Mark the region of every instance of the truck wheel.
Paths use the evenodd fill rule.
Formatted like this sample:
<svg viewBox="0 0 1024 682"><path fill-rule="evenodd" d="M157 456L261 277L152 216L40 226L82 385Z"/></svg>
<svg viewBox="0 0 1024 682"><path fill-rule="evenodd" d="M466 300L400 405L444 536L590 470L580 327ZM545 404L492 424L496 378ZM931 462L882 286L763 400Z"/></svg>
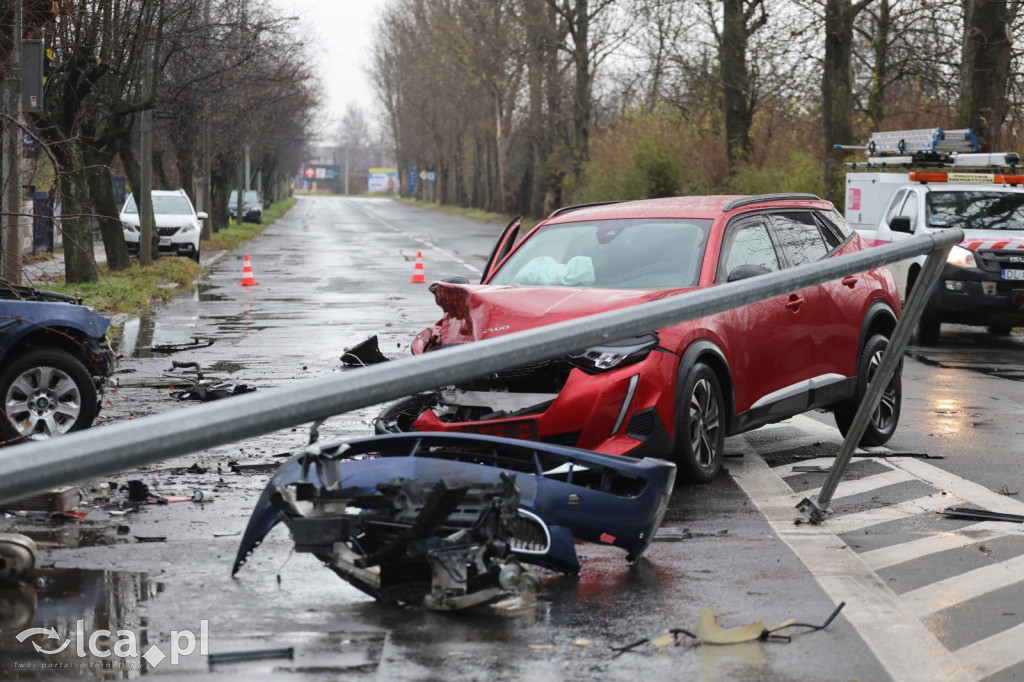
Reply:
<svg viewBox="0 0 1024 682"><path fill-rule="evenodd" d="M888 344L888 340L883 334L876 334L869 338L862 351L858 364L857 391L854 397L838 405L833 412L837 426L844 438L848 433L860 404L881 361L883 353ZM900 416L902 391L901 386L902 363L900 363L882 394L858 446L879 446L889 441L896 429Z"/></svg>
<svg viewBox="0 0 1024 682"><path fill-rule="evenodd" d="M926 307L919 320L917 334L919 343L923 345L933 345L937 343L940 335L941 326L941 322L938 316L932 311Z"/></svg>
<svg viewBox="0 0 1024 682"><path fill-rule="evenodd" d="M19 356L0 373L0 396L3 400L4 418L0 418L0 435L5 442L24 440L39 440L62 435L91 426L98 412L97 392L89 373L80 361L62 350L50 348L29 351Z"/></svg>
<svg viewBox="0 0 1024 682"><path fill-rule="evenodd" d="M682 480L695 483L710 482L721 470L726 425L725 420L724 399L717 375L708 365L698 362L688 369L684 374L681 368L677 382L676 401L675 458Z"/></svg>

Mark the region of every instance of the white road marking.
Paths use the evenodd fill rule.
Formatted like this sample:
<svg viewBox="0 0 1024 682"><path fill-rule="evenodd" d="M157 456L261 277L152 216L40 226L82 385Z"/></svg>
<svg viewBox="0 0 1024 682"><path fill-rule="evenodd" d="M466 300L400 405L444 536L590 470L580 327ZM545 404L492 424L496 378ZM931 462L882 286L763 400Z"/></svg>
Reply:
<svg viewBox="0 0 1024 682"><path fill-rule="evenodd" d="M950 607L1024 581L1024 556L1017 557L976 569L929 584L903 594L901 598L910 610L921 618Z"/></svg>
<svg viewBox="0 0 1024 682"><path fill-rule="evenodd" d="M937 489L934 495L865 512L831 516L823 525L795 524L797 501L818 491L793 492L779 474L791 476L793 466L832 466L834 457L806 460L772 470L760 459L761 445L753 449L744 438L730 439L729 451L741 451L748 456L729 465L730 473L768 520L779 537L793 550L832 599L849 603L843 612L874 652L893 679L982 680L1024 661L1024 623L950 653L922 622L921 618L1024 581L1024 556L986 566L897 595L874 571L946 550L974 545L992 538L1024 533L1024 527L988 521L858 554L846 546L836 535L952 506L970 506L1004 513L1024 514L1024 502L1005 496L912 457L880 457L872 460L895 470L839 484L836 499L897 483L916 479ZM803 416L788 420L795 427L827 437L828 426ZM795 438L785 441L791 449L810 439ZM775 450L787 449L774 442L764 444ZM867 452L889 452L883 447Z"/></svg>
<svg viewBox="0 0 1024 682"><path fill-rule="evenodd" d="M1024 623L964 647L955 652L956 657L973 673L973 679L984 679L1024 660L1024 648L1021 644L1024 640Z"/></svg>
<svg viewBox="0 0 1024 682"><path fill-rule="evenodd" d="M943 551L969 546L1022 531L1008 528L1006 522L990 522L986 521L961 528L952 533L930 536L907 542L864 552L860 555L867 565L876 571Z"/></svg>
<svg viewBox="0 0 1024 682"><path fill-rule="evenodd" d="M424 247L430 249L443 256L466 267L471 272L477 274L481 274L482 270L466 261L454 253L438 246L433 242L421 238L392 224L365 206L359 206L360 210L374 220L395 232Z"/></svg>
<svg viewBox="0 0 1024 682"><path fill-rule="evenodd" d="M933 512L949 506L957 506L963 502L953 496L936 493L934 495L922 497L896 504L854 513L837 516L830 516L824 523L836 536L852 532L879 524L911 517L926 512Z"/></svg>
<svg viewBox="0 0 1024 682"><path fill-rule="evenodd" d="M892 470L856 479L846 480L841 481L832 497L833 501L880 489L887 486L919 480L907 472L899 470ZM811 490L807 490L802 493L806 498L820 493L820 487ZM824 481L824 475L816 474L821 476Z"/></svg>
<svg viewBox="0 0 1024 682"><path fill-rule="evenodd" d="M745 457L729 464L729 472L770 523L777 534L806 566L828 595L836 602L843 601L847 603L842 614L856 629L893 680L961 681L974 678L919 620L903 609L900 599L854 552L833 535L827 525L794 524L792 520L800 516L795 507L801 498L750 449L746 448Z"/></svg>

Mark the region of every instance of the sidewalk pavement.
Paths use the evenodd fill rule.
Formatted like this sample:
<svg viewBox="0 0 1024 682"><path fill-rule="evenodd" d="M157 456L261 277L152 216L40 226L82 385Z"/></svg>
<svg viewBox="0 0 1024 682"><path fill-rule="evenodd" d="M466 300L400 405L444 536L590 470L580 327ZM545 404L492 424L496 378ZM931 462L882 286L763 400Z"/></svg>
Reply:
<svg viewBox="0 0 1024 682"><path fill-rule="evenodd" d="M27 285L37 286L42 283L51 282L64 278L65 272L65 254L63 248L58 248L51 254L44 254L36 261L33 256L26 256L23 266L23 282ZM107 260L102 240L94 240L93 245L93 254L97 263L103 263Z"/></svg>

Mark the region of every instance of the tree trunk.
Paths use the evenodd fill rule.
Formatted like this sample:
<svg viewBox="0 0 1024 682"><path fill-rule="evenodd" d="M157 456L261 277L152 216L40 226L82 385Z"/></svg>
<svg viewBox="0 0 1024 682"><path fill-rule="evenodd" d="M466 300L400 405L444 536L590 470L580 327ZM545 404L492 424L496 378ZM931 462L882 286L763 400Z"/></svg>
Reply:
<svg viewBox="0 0 1024 682"><path fill-rule="evenodd" d="M62 214L61 227L63 233L65 260L65 280L67 284L77 284L95 282L100 279L93 248L89 195L87 189L87 179L82 172L81 157L72 151L73 161L77 161L74 167L80 170L66 172L61 179Z"/></svg>
<svg viewBox="0 0 1024 682"><path fill-rule="evenodd" d="M720 56L724 111L727 169L730 178L748 156L750 145L749 133L751 121L750 105L747 98L749 79L746 62L747 39L743 0L723 0L723 24L721 37Z"/></svg>
<svg viewBox="0 0 1024 682"><path fill-rule="evenodd" d="M960 88L956 121L956 127L973 129L982 151L998 151L1001 143L1001 127L1006 114L1006 97L1011 51L1011 38L1007 2L996 2L992 0L964 0L965 24L962 54Z"/></svg>
<svg viewBox="0 0 1024 682"><path fill-rule="evenodd" d="M826 197L840 205L844 196L844 151L833 148L835 144L852 144L852 114L854 107L852 87L852 67L853 23L856 15L870 0L864 0L856 6L849 0L826 0L825 13L825 55L822 85L822 98L824 141L826 150L825 179Z"/></svg>
<svg viewBox="0 0 1024 682"><path fill-rule="evenodd" d="M888 79L890 30L892 25L891 9L890 0L880 0L878 7L877 21L872 39L873 54L874 58L871 76L871 83L867 111L867 116L871 131L878 131L885 116L885 93Z"/></svg>
<svg viewBox="0 0 1024 682"><path fill-rule="evenodd" d="M592 106L591 97L591 87L592 83L589 27L590 28L589 0L576 0L575 21L572 33L574 41L573 56L575 71L575 81L573 127L573 168L577 193L582 186L585 164L589 157L590 122Z"/></svg>
<svg viewBox="0 0 1024 682"><path fill-rule="evenodd" d="M83 172L87 177L89 195L96 213L104 246L108 268L113 271L125 270L131 265L119 216L119 210L114 197L109 165L114 155L110 154L101 155L84 150L85 165Z"/></svg>

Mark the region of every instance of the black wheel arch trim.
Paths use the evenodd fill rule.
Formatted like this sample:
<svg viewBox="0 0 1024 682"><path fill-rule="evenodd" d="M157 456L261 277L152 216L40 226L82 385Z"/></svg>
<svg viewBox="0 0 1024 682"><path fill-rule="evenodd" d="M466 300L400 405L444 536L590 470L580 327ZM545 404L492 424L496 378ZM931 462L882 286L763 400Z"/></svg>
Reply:
<svg viewBox="0 0 1024 682"><path fill-rule="evenodd" d="M724 432L731 436L735 420L735 405L734 388L731 373L731 369L724 353L719 346L709 339L698 339L689 345L682 354L680 358L680 369L692 367L697 361L707 358L712 358L711 362L706 363L713 369L718 377L720 387L724 393L726 427ZM682 378L682 370L677 377L677 384Z"/></svg>
<svg viewBox="0 0 1024 682"><path fill-rule="evenodd" d="M868 339L875 333L883 333L890 339L898 320L895 312L889 304L881 300L876 300L869 307L862 322L858 343L858 358Z"/></svg>

